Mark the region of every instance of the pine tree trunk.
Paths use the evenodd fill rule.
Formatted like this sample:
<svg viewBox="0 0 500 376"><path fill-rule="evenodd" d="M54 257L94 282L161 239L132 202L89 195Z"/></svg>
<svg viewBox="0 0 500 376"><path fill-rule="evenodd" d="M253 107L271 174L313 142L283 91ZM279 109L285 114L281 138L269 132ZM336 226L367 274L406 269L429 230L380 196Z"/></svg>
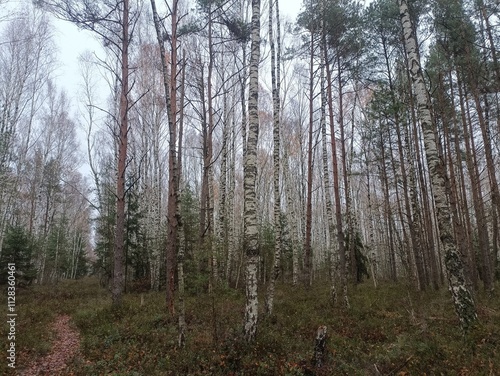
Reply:
<svg viewBox="0 0 500 376"><path fill-rule="evenodd" d="M309 82L309 119L307 157L307 191L305 213L305 226L304 249L304 267L306 284L312 283L312 251L311 247L312 229L312 192L313 170L313 136L314 114L314 69L314 34L311 30L310 43Z"/></svg>
<svg viewBox="0 0 500 376"><path fill-rule="evenodd" d="M128 80L129 76L128 51L129 39L129 0L123 0L123 9L121 51L121 88L119 114L120 123L119 128L118 155L117 187L116 190L116 224L113 277L112 300L114 306L120 306L125 286L124 264L125 260L124 248L125 244L125 180L128 139L128 114L129 104L128 100L129 88Z"/></svg>
<svg viewBox="0 0 500 376"><path fill-rule="evenodd" d="M457 226L460 222L464 223L464 231L457 227L457 238L463 254L467 256L468 264L468 270L470 278L474 288L477 289L478 285L477 267L474 249L472 242L472 226L469 211L468 196L466 191L465 174L463 164L463 149L459 142L461 138L459 128L459 122L454 112L453 118L454 128L453 139L454 137L454 147L456 156L456 160L454 164L458 167L458 176L459 186L457 189L457 205L458 215ZM451 69L448 77L452 107L455 108L454 96L454 88ZM463 114L465 114L463 110L463 102L461 96L460 104Z"/></svg>
<svg viewBox="0 0 500 376"><path fill-rule="evenodd" d="M251 52L250 61L248 110L249 120L246 150L244 156L244 247L246 255L246 302L244 326L244 335L247 342L253 342L256 338L258 316L257 273L259 258L258 234L256 204L256 193L255 189L257 173L257 145L259 129L259 115L258 108L259 86L260 36L260 0L252 0Z"/></svg>
<svg viewBox="0 0 500 376"><path fill-rule="evenodd" d="M448 167L450 174L450 206L455 237L460 252L467 261L466 264L466 274L470 276L471 272L470 255L467 249L467 238L463 224L459 214L459 197L457 180L456 176L454 160L451 145L451 136L449 127L443 127L443 136L446 149ZM457 129L457 121L455 113L453 111L452 119L448 119L444 111L445 107L445 91L443 78L441 74L439 75L438 92L438 97L437 102L439 107L437 116L439 116L439 112L442 112L442 124L453 123L453 129ZM461 153L456 156L460 159L456 164L460 169L462 168ZM452 108L454 108L454 102L452 98Z"/></svg>
<svg viewBox="0 0 500 376"><path fill-rule="evenodd" d="M479 9L480 17L484 20L485 26L485 30L489 44L488 48L491 52L491 56L493 61L493 69L495 72L496 83L497 91L500 87L500 65L498 60L496 46L495 47L494 37L492 33L492 27L490 21L490 17L493 15L488 15L486 7L483 0L477 0L476 5Z"/></svg>
<svg viewBox="0 0 500 376"><path fill-rule="evenodd" d="M177 246L178 226L177 210L178 194L178 177L177 154L176 146L177 142L177 105L176 107L177 96L177 22L178 0L174 0L172 7L171 20L171 37L172 49L170 59L170 73L168 68L166 52L164 42L161 22L156 9L155 0L151 0L153 19L160 51L165 98L168 116L169 132L168 161L169 171L168 190L167 213L167 238L168 238L166 250L166 274L167 284L166 301L167 309L172 316L175 312L174 307L175 277L175 263Z"/></svg>
<svg viewBox="0 0 500 376"><path fill-rule="evenodd" d="M413 31L407 0L399 0L399 6L405 44L409 62L409 66L418 108L419 119L423 130L426 156L428 166L431 176L431 182L437 214L439 234L445 254L445 263L448 274L449 286L456 312L460 321L461 327L465 331L478 320L472 294L467 287L462 260L456 246L453 234L445 186L447 179L445 166L439 156L435 136L435 127L431 118L430 103L424 81L418 50Z"/></svg>
<svg viewBox="0 0 500 376"><path fill-rule="evenodd" d="M381 176L383 188L384 199L384 203L386 222L386 226L388 234L389 248L389 274L391 280L396 281L397 279L397 274L395 256L395 243L392 222L392 207L390 201L388 178L387 174L386 159L386 154L384 140L384 136L382 132L382 126L380 126L381 131L380 136L381 164Z"/></svg>
<svg viewBox="0 0 500 376"><path fill-rule="evenodd" d="M322 37L322 42L324 46L325 62L327 85L327 93L331 138L332 154L333 180L335 207L335 213L337 232L337 239L339 246L339 274L342 288L343 298L343 303L346 308L350 307L348 298L347 283L346 255L345 238L343 228L342 215L340 197L340 184L337 151L337 143L335 131L333 108L333 103L331 83L332 82L330 66L327 51L326 36L324 33Z"/></svg>
<svg viewBox="0 0 500 376"><path fill-rule="evenodd" d="M396 236L402 234L402 240L400 250L400 257L403 267L406 271L413 286L418 287L416 281L410 252L409 252L411 245L406 226L402 225L400 230L396 230L396 226L394 226ZM391 138L391 142L389 142L389 155L391 163L393 175L396 180L396 184L394 186L395 198L395 202L397 206L397 213L399 218L399 222L403 224L407 222L404 217L402 205L402 200L400 197L400 188L398 183L399 177L397 170L395 159L395 154L393 148L392 137ZM407 190L403 185L405 200L407 202Z"/></svg>
<svg viewBox="0 0 500 376"><path fill-rule="evenodd" d="M489 126L484 115L483 110L479 96L478 90L475 81L472 86L472 93L476 107L476 111L480 127L486 159L486 163L491 191L491 200L494 207L493 210L500 211L500 193L496 176L496 171L494 159ZM487 246L482 249L483 255L482 255L484 267L485 280L485 289L492 293L494 289L494 285L493 282L494 276L488 241ZM470 139L473 144L475 139ZM487 234L487 228L485 228L486 236Z"/></svg>
<svg viewBox="0 0 500 376"><path fill-rule="evenodd" d="M474 137L473 138L472 120L469 107L466 101L466 110L463 114L463 127L464 141L466 148L466 164L469 172L469 176L471 183L472 199L477 226L479 249L479 254L481 258L481 278L484 284L485 291L492 291L493 287L493 272L490 257L490 246L488 232L488 227L486 219L486 212L484 206L484 199L482 191L480 174L478 166L478 162ZM464 118L467 113L467 119Z"/></svg>
<svg viewBox="0 0 500 376"><path fill-rule="evenodd" d="M211 262L211 269L213 284L217 284L219 279L218 274L218 259L215 235L216 227L212 224L215 222L214 213L214 174L212 165L213 159L213 142L214 120L213 96L212 83L214 60L214 56L212 34L212 29L213 23L211 6L209 6L208 35L209 61L208 67L207 88L208 114L207 153L204 160L204 168L207 172L208 184L207 210L208 222L209 225L207 231L210 237L209 241L211 252L212 261Z"/></svg>

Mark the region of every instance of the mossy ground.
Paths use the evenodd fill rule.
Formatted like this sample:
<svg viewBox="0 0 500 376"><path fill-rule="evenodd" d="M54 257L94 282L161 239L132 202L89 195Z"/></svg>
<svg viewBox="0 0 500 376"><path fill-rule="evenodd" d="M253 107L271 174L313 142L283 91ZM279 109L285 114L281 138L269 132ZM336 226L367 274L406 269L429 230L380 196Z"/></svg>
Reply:
<svg viewBox="0 0 500 376"><path fill-rule="evenodd" d="M186 298L186 316L188 328L186 347L180 350L177 345L177 320L166 315L164 293L144 293L142 307L140 292L125 295L122 309L112 309L108 292L100 287L97 280L89 278L83 280L62 282L55 286L35 286L17 291L17 364L20 369L32 359L47 353L51 346L50 324L59 313L70 314L81 335L81 357L73 361L67 374L81 375L346 375L495 375L500 373L500 298L477 294L479 324L465 336L461 333L447 289L417 293L400 284L383 283L376 289L367 282L350 289L350 310L333 306L329 301L329 284L319 282L308 288L278 284L276 291L275 312L271 317L260 316L257 342L247 345L241 337L244 301L244 293L220 287L213 295L202 293ZM327 351L325 365L320 369L314 369L311 363L316 329L322 324L328 327ZM7 325L3 324L0 331L5 355L7 350ZM5 361L0 363L0 374L10 374Z"/></svg>

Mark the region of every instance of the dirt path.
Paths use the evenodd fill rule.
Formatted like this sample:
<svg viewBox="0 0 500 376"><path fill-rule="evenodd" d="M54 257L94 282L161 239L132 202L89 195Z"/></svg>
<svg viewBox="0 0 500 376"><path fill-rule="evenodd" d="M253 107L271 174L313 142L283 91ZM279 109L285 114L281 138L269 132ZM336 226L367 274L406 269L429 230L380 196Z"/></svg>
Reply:
<svg viewBox="0 0 500 376"><path fill-rule="evenodd" d="M50 353L43 357L34 360L28 369L20 372L20 375L25 376L42 375L53 376L61 374L66 368L69 361L77 354L80 345L78 332L71 328L69 324L70 316L62 315L57 317L52 327L52 330L55 334L55 339Z"/></svg>

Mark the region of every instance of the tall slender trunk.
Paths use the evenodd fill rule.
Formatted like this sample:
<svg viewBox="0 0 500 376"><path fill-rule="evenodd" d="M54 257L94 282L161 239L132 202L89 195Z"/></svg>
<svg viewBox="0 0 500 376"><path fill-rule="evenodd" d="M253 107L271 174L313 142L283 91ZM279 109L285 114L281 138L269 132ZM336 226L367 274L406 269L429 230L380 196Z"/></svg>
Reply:
<svg viewBox="0 0 500 376"><path fill-rule="evenodd" d="M176 146L177 142L177 50L177 22L178 0L174 0L172 5L171 22L171 40L170 69L169 71L167 60L167 54L165 49L161 22L158 14L156 8L155 0L151 0L153 19L160 51L166 105L167 109L169 129L168 164L169 171L168 190L167 213L167 237L168 239L166 249L166 277L167 281L166 302L167 308L170 314L174 316L175 268L175 262L177 246L178 228L177 206L178 200L178 177L177 154Z"/></svg>
<svg viewBox="0 0 500 376"><path fill-rule="evenodd" d="M396 183L394 187L395 199L400 227L396 230L395 234L402 234L402 246L400 249L400 258L403 266L407 273L412 285L418 288L418 283L416 279L410 250L411 246L411 235L409 238L407 228L405 224L409 221L405 217L405 213L409 216L409 212L403 210L402 202L404 201L405 205L409 204L407 186L407 182L403 184L403 192L402 194L398 183L399 177L403 180L407 178L402 176L404 174L398 175L398 169L396 165L396 160L392 142L389 142L389 153L393 174L396 180ZM398 143L401 142L400 137L397 137ZM404 200L400 197L403 193ZM404 166L404 162L400 162L403 166Z"/></svg>
<svg viewBox="0 0 500 376"><path fill-rule="evenodd" d="M369 150L366 146L364 150L365 155L366 177L367 184L368 218L369 223L368 230L369 231L368 238L369 238L368 245L369 255L370 269L372 276L373 283L376 289L378 284L377 278L378 270L378 259L375 244L374 226L373 209L371 187L371 176L369 162L369 157L370 155L368 151Z"/></svg>
<svg viewBox="0 0 500 376"><path fill-rule="evenodd" d="M476 260L472 242L472 225L469 211L468 198L466 190L465 175L463 164L463 149L460 143L461 138L459 128L459 123L455 111L453 114L454 132L453 136L454 140L454 146L456 157L455 165L458 169L459 188L457 190L457 204L459 201L461 205L457 205L458 214L457 212L458 219L456 227L457 229L457 239L460 245L463 254L467 256L468 272L473 285L477 290L478 284L478 280ZM454 88L451 69L448 78L450 90L450 97L452 104L452 108L455 108L454 96ZM460 231L459 222L464 222L464 231ZM461 101L461 110L464 114L464 107ZM459 90L461 90L461 84L458 82ZM462 101L462 95L459 100Z"/></svg>
<svg viewBox="0 0 500 376"><path fill-rule="evenodd" d="M482 88L478 83L480 79L477 75L476 59L473 59L473 52L469 42L465 46L465 72L463 76L470 88L470 92L475 105L476 113L482 138L488 176L489 180L491 200L495 211L500 212L500 192L496 175L495 161L494 161L489 122L489 110L488 112L489 103L486 96L484 96L484 106L481 100L481 94ZM481 246L481 250L483 262L483 279L486 289L493 292L494 286L492 282L494 277L492 264L488 241L485 246ZM494 68L498 69L498 65L495 48L493 47L492 52L494 60ZM487 228L483 229L483 236L487 236ZM471 142L473 149L474 139L471 137ZM485 12L483 15L489 25ZM479 230L479 237L481 237L481 230ZM485 218L483 213L483 220L486 222Z"/></svg>
<svg viewBox="0 0 500 376"><path fill-rule="evenodd" d="M475 5L479 7L479 12L481 17L484 21L486 27L485 28L486 33L489 45L488 48L491 52L491 56L493 61L493 69L495 72L495 74L497 89L500 88L500 65L498 60L496 48L494 40L494 37L492 33L492 27L490 21L490 15L488 15L486 7L483 0L478 0Z"/></svg>
<svg viewBox="0 0 500 376"><path fill-rule="evenodd" d="M461 327L465 331L478 320L473 297L466 283L462 259L455 244L450 217L450 210L447 199L446 190L447 177L446 168L438 153L438 148L436 143L435 128L431 115L429 99L423 76L418 49L414 35L407 0L399 0L399 6L404 39L409 62L409 66L418 108L418 112L423 132L427 163L431 176L431 182L437 214L437 219L440 238L445 252L445 264L447 269L449 285L457 315L460 321Z"/></svg>
<svg viewBox="0 0 500 376"><path fill-rule="evenodd" d="M307 195L305 213L305 227L304 250L304 266L306 279L306 283L312 283L312 265L312 251L311 247L312 227L312 191L313 169L313 142L314 100L314 34L311 30L310 43L309 90L309 122L308 137L307 160Z"/></svg>
<svg viewBox="0 0 500 376"><path fill-rule="evenodd" d="M341 158L343 177L344 192L346 205L348 243L346 251L346 274L347 272L347 265L350 265L350 275L355 278L356 272L356 266L354 244L354 232L351 208L352 205L348 174L345 131L344 106L344 98L343 85L344 85L342 73L341 58L339 53L336 60L337 65L338 103L339 108L338 121L341 150ZM349 257L349 261L347 264L347 257Z"/></svg>
<svg viewBox="0 0 500 376"><path fill-rule="evenodd" d="M405 130L405 143L407 150L407 164L409 167L409 190L412 213L410 225L413 230L412 248L415 261L419 286L419 290L425 290L427 286L426 284L424 259L422 249L422 230L421 213L416 178L416 172L414 162L415 156L411 147L410 134L408 127Z"/></svg>
<svg viewBox="0 0 500 376"><path fill-rule="evenodd" d="M471 276L471 271L470 256L467 247L467 242L465 230L459 214L459 197L457 179L455 169L455 163L460 170L462 164L461 157L461 151L457 156L458 160L456 164L453 156L451 144L451 136L449 127L443 127L443 137L445 145L447 158L446 159L448 166L450 177L450 206L455 237L460 251L466 261L466 267L467 275ZM438 88L437 97L438 113L435 118L441 117L443 124L449 123L453 124L453 129L457 129L457 120L454 110L451 119L447 118L445 98L444 78L442 74L439 74ZM450 97L453 109L454 107L453 93ZM452 86L450 86L452 94L453 92Z"/></svg>
<svg viewBox="0 0 500 376"><path fill-rule="evenodd" d="M466 149L466 163L471 183L472 199L476 219L479 248L479 254L481 258L480 276L483 282L485 291L491 291L493 288L493 272L490 257L490 247L486 217L486 212L484 206L484 199L482 191L480 174L478 165L477 150L473 134L471 113L467 101L461 101L463 134L464 134L464 141ZM463 91L459 89L460 95Z"/></svg>
<svg viewBox="0 0 500 376"><path fill-rule="evenodd" d="M220 250L221 260L225 260L227 262L229 258L227 254L228 250L227 249L227 207L228 209L227 200L228 192L227 185L228 167L227 169L228 161L228 152L229 130L230 114L228 102L228 95L225 89L224 93L223 124L222 144L221 151L221 162L219 182L219 188L220 194L217 227L217 240L216 245ZM224 270L227 271L227 266Z"/></svg>
<svg viewBox="0 0 500 376"><path fill-rule="evenodd" d="M382 159L381 166L381 176L383 188L384 200L385 211L386 219L386 227L388 232L389 248L389 268L390 276L391 280L396 281L397 279L397 274L395 252L395 246L394 233L392 223L392 207L390 201L388 178L387 172L386 159L386 154L384 142L384 135L380 131L380 136L381 158Z"/></svg>
<svg viewBox="0 0 500 376"><path fill-rule="evenodd" d="M213 23L211 6L209 6L208 35L209 61L208 66L207 89L208 113L208 121L207 148L204 163L204 168L206 171L208 182L207 212L209 228L207 230L211 252L211 273L214 285L218 282L218 260L217 249L215 239L215 226L213 225L214 219L214 189L213 185L214 181L212 164L213 154L213 144L214 118L212 81L214 62L214 54L212 34L212 29Z"/></svg>
<svg viewBox="0 0 500 376"><path fill-rule="evenodd" d="M209 200L210 196L209 181L209 170L210 162L208 158L209 153L208 149L209 129L207 105L207 97L205 91L205 77L203 64L199 60L200 76L198 79L198 87L202 109L201 110L201 125L202 147L202 177L201 186L200 209L199 236L199 247L203 252L207 252L206 239L210 233L211 226L209 212ZM212 260L211 255L208 258L208 266L211 274L212 268Z"/></svg>
<svg viewBox="0 0 500 376"><path fill-rule="evenodd" d="M257 273L259 257L258 232L256 206L256 193L255 189L257 172L257 145L259 129L259 113L258 108L259 86L258 82L259 76L260 46L260 0L252 0L251 54L250 59L249 86L249 93L248 106L249 120L247 142L244 158L244 247L246 255L246 303L244 325L244 335L247 342L253 342L256 338L258 316Z"/></svg>
<svg viewBox="0 0 500 376"><path fill-rule="evenodd" d="M409 228L411 245L407 242L410 249L407 250L408 264L409 266L410 280L414 281L418 290L425 290L425 285L424 270L421 250L420 237L420 225L418 207L414 177L412 174L413 170L412 161L409 156L410 152L408 137L406 137L407 153L407 159L405 156L401 132L403 126L398 109L397 102L394 92L394 86L390 66L384 44L384 48L385 52L387 73L389 78L389 85L392 104L395 111L394 116L399 158L400 160L400 170L403 186L404 201L406 217L406 222L402 218L403 227L405 222L409 223ZM416 269L416 279L414 278L412 256L414 257ZM410 166L409 173L407 171L407 167L406 160ZM412 214L412 208L418 212ZM408 181L410 178L411 188ZM409 133L407 128L405 134Z"/></svg>
<svg viewBox="0 0 500 376"><path fill-rule="evenodd" d="M177 211L179 237L178 242L179 246L177 256L178 288L179 314L178 319L178 328L179 332L178 339L178 344L180 348L185 346L186 327L185 310L185 302L184 298L185 292L184 264L185 252L185 246L183 224L181 213L181 205L178 194ZM178 169L177 182L177 189L180 191L182 176L182 146L183 140L184 118L185 91L186 69L186 55L185 50L183 50L181 83L179 123L178 136L179 140L177 162Z"/></svg>
<svg viewBox="0 0 500 376"><path fill-rule="evenodd" d="M119 121L118 160L117 172L116 205L116 229L115 234L113 278L112 297L113 305L117 306L121 305L122 297L125 287L124 263L125 259L124 249L125 243L125 186L127 157L128 135L128 116L129 104L128 100L129 88L129 68L128 57L129 35L129 0L123 0L123 6L121 52L121 88L119 114Z"/></svg>
<svg viewBox="0 0 500 376"><path fill-rule="evenodd" d="M236 138L236 131L234 113L233 114L231 133L230 161L229 166L229 181L228 202L227 211L229 218L227 219L228 223L228 246L226 270L226 278L228 283L231 281L232 264L237 241L235 227L236 226L234 208L234 202L236 182L235 164L236 156L236 150L235 146Z"/></svg>
<svg viewBox="0 0 500 376"><path fill-rule="evenodd" d="M328 246L328 253L330 268L331 290L330 296L334 305L337 301L336 280L335 282L336 275L337 263L334 243L335 237L335 225L333 215L333 210L331 192L330 174L328 164L327 134L326 129L326 111L327 101L324 56L324 50L325 46L321 43L320 47L321 51L321 84L320 88L321 94L321 107L320 124L322 140L322 151L323 173L324 191L328 228L329 241Z"/></svg>
<svg viewBox="0 0 500 376"><path fill-rule="evenodd" d="M273 166L274 164L273 177L274 211L273 212L275 245L273 268L269 284L266 305L266 310L269 315L273 314L274 293L276 280L278 279L280 272L281 246L282 233L281 218L280 176L280 79L281 45L280 37L281 37L280 29L279 6L279 0L275 0L276 4L277 52L275 48L273 28L273 0L270 0L269 11L269 32L271 55L271 69L272 87L273 109L273 139L274 143L273 154Z"/></svg>
<svg viewBox="0 0 500 376"><path fill-rule="evenodd" d="M437 268L435 246L435 242L432 219L432 209L429 200L430 195L425 174L419 138L415 108L413 94L410 99L411 105L411 132L413 139L415 150L415 156L417 167L416 171L421 189L422 193L422 208L423 206L422 217L423 224L422 233L422 243L423 247L422 254L423 264L429 266L428 271L424 268L424 274L425 284L428 285L432 282L433 287L437 290L439 287L439 274Z"/></svg>
<svg viewBox="0 0 500 376"><path fill-rule="evenodd" d="M287 205L287 213L289 218L291 230L292 264L292 281L293 287L297 285L299 281L299 232L299 216L296 210L295 204L292 192L292 183L290 177L289 159L287 147L284 147L283 164L283 174L286 193Z"/></svg>
<svg viewBox="0 0 500 376"><path fill-rule="evenodd" d="M337 233L337 239L339 247L339 274L342 288L343 298L343 303L346 308L350 307L347 288L346 252L344 231L343 229L342 214L340 196L340 184L337 151L337 143L335 129L333 109L333 103L331 83L332 83L331 70L328 56L328 52L325 33L322 34L322 42L324 46L325 62L327 85L327 93L329 116L331 138L333 178L333 183L335 206L335 213Z"/></svg>

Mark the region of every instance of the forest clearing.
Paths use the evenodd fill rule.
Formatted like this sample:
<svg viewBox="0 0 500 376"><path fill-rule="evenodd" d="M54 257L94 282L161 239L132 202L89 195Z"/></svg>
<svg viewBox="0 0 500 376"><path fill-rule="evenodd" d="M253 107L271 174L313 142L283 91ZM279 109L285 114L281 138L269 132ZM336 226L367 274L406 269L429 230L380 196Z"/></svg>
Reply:
<svg viewBox="0 0 500 376"><path fill-rule="evenodd" d="M60 375L253 375L497 375L500 368L500 304L498 299L489 298L483 294L477 297L479 324L465 336L460 332L447 289L417 293L403 284L383 283L376 289L367 280L352 291L350 310L332 306L327 285L319 281L309 288L277 284L275 310L272 316L261 319L256 343L246 344L242 330L244 291L220 288L212 295L198 290L196 285L187 286L186 309L187 332L185 348L179 348L177 322L169 317L164 310L164 294L131 291L125 297L123 306L117 311L112 311L109 291L100 287L96 278L86 278L78 281L65 281L51 287L37 286L19 291L19 350L18 371L22 370L36 359L50 352L54 335L51 324L60 315L71 316L70 326L80 333L80 350ZM320 369L313 366L314 341L316 330L321 324L327 326L327 341L324 364ZM2 361L0 374L15 375ZM1 339L7 335L2 325Z"/></svg>

